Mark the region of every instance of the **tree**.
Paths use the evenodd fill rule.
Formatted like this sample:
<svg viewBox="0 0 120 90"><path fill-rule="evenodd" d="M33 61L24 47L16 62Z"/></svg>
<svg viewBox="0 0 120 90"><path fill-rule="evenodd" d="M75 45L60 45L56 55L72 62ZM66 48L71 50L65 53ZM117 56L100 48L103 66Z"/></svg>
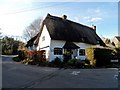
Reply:
<svg viewBox="0 0 120 90"><path fill-rule="evenodd" d="M2 29L0 27L0 40L2 37Z"/></svg>
<svg viewBox="0 0 120 90"><path fill-rule="evenodd" d="M13 54L17 54L18 48L19 47L21 43L22 43L24 42L18 41L13 39L15 38L10 38L6 36L7 37L2 38L1 41L2 50L2 54L9 55ZM23 45L24 44L22 44L22 45Z"/></svg>
<svg viewBox="0 0 120 90"><path fill-rule="evenodd" d="M23 35L26 41L30 40L30 39L36 35L40 30L42 19L40 16L39 18L35 19L28 27L27 26L23 32Z"/></svg>

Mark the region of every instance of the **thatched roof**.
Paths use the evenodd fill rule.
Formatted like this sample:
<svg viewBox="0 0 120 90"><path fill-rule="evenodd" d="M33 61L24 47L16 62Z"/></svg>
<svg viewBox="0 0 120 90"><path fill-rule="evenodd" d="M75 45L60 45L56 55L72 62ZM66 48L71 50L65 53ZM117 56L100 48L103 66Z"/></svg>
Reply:
<svg viewBox="0 0 120 90"><path fill-rule="evenodd" d="M43 29L43 27L45 24L52 40L62 40L70 42L80 42L92 44L97 45L95 44L100 44L101 46L105 46L104 42L101 39L96 33L95 30L90 27L74 22L66 19L67 17L64 15L65 18L64 18L53 16L49 14L48 14L44 20L43 23L42 27L40 31L40 34L36 36L37 40L35 39L32 39L35 41L36 40L37 43L35 44L38 44L39 38Z"/></svg>
<svg viewBox="0 0 120 90"><path fill-rule="evenodd" d="M120 42L120 36L115 36L119 42Z"/></svg>
<svg viewBox="0 0 120 90"><path fill-rule="evenodd" d="M27 42L26 47L30 46L37 45L39 40L37 40L40 35L40 33L37 34L37 35L32 38Z"/></svg>
<svg viewBox="0 0 120 90"><path fill-rule="evenodd" d="M48 30L48 31L50 34L51 39L56 40L63 40L71 42L82 42L96 45L97 44L101 44L99 45L105 46L104 42L101 39L96 33L95 30L90 27L74 22L66 19L64 19L60 17L53 16L49 14L48 14L44 21L44 23L46 26Z"/></svg>

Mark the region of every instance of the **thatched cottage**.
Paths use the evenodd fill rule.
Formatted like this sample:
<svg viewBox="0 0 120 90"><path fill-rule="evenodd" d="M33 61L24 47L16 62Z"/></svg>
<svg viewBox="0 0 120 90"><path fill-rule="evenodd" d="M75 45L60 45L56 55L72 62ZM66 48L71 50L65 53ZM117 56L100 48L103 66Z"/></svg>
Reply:
<svg viewBox="0 0 120 90"><path fill-rule="evenodd" d="M39 33L34 37L32 39L28 41L26 46L27 46L29 50L36 50L45 51L45 53L46 59L50 61L55 59L57 57L61 58L62 61L63 59L63 54L67 52L70 52L71 54L71 58L80 58L81 60L85 60L86 56L86 48L93 46L105 46L104 42L101 39L96 33L96 28L95 26L91 27L86 26L72 21L68 20L66 15L65 15L62 17L53 16L49 14L48 14L44 20L42 24L42 26Z"/></svg>

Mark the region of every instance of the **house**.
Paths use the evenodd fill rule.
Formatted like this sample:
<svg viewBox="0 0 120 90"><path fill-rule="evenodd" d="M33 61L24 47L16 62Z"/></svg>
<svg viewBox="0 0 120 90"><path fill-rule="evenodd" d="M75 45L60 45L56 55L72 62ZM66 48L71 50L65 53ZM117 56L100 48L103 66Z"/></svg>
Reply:
<svg viewBox="0 0 120 90"><path fill-rule="evenodd" d="M115 48L114 44L112 42L109 38L101 37L101 38L106 45L107 47L111 48Z"/></svg>
<svg viewBox="0 0 120 90"><path fill-rule="evenodd" d="M114 37L112 42L114 43L115 47L120 48L120 36L116 36Z"/></svg>
<svg viewBox="0 0 120 90"><path fill-rule="evenodd" d="M41 37L40 36L40 31L39 33L28 41L25 47L27 47L28 50L37 50L37 46L38 42L37 38ZM37 41L36 42L36 40L37 40Z"/></svg>
<svg viewBox="0 0 120 90"><path fill-rule="evenodd" d="M86 56L86 48L93 46L105 46L105 44L101 39L96 33L96 26L92 27L89 27L72 21L68 20L66 15L65 15L62 17L53 16L49 14L48 14L44 20L42 24L42 26L39 33L34 37L30 40L28 42L26 46L31 48L34 49L42 51L42 50L45 51L45 55L47 60L51 61L55 59L57 57L63 60L63 54L67 52L70 52L71 54L71 58L80 58L81 60L85 60Z"/></svg>

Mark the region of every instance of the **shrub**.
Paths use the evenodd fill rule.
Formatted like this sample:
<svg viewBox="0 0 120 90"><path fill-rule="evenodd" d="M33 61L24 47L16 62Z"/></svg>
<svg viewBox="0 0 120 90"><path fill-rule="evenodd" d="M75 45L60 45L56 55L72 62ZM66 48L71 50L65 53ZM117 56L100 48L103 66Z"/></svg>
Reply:
<svg viewBox="0 0 120 90"><path fill-rule="evenodd" d="M74 66L77 59L70 59L67 63L68 65L73 66Z"/></svg>
<svg viewBox="0 0 120 90"><path fill-rule="evenodd" d="M86 64L90 65L90 61L86 59L85 60L85 64Z"/></svg>
<svg viewBox="0 0 120 90"><path fill-rule="evenodd" d="M120 64L116 63L118 64L113 64L115 63L111 64L110 64L105 67L110 68L120 68Z"/></svg>
<svg viewBox="0 0 120 90"><path fill-rule="evenodd" d="M48 66L49 64L49 62L43 59L44 60L39 60L41 61L37 64L40 66Z"/></svg>
<svg viewBox="0 0 120 90"><path fill-rule="evenodd" d="M23 60L21 63L25 64L29 64L34 60L27 59Z"/></svg>
<svg viewBox="0 0 120 90"><path fill-rule="evenodd" d="M33 61L28 62L28 64L33 65L37 65L38 63L32 60Z"/></svg>
<svg viewBox="0 0 120 90"><path fill-rule="evenodd" d="M51 66L60 67L64 64L63 63L60 58L57 57L51 62L50 63Z"/></svg>
<svg viewBox="0 0 120 90"><path fill-rule="evenodd" d="M46 60L44 54L43 56L43 51L28 51L27 54L28 52L28 57L27 58L31 59L38 64L41 65L44 63L46 63Z"/></svg>
<svg viewBox="0 0 120 90"><path fill-rule="evenodd" d="M20 50L18 51L18 57L17 58L15 58L16 61L22 61L22 63L25 63L25 64L27 63L28 64L36 65L37 63L38 65L42 65L43 66L43 65L45 66L48 65L48 62L46 61L45 56L43 55L44 51L34 51L33 49L32 51L27 51L27 50ZM17 59L17 60L16 59Z"/></svg>
<svg viewBox="0 0 120 90"><path fill-rule="evenodd" d="M120 64L120 48L115 48L114 51L115 55L119 61Z"/></svg>
<svg viewBox="0 0 120 90"><path fill-rule="evenodd" d="M85 64L85 62L79 59L77 59L75 63L75 67L78 68L84 68Z"/></svg>
<svg viewBox="0 0 120 90"><path fill-rule="evenodd" d="M33 62L39 63L43 60L47 60L44 58L43 57L43 52L39 51L33 51L35 50L29 51L23 50L19 50L18 53L18 57L22 60L29 60L27 59L31 60L35 61Z"/></svg>
<svg viewBox="0 0 120 90"><path fill-rule="evenodd" d="M12 61L20 62L21 60L18 56L16 57L11 58L14 60Z"/></svg>
<svg viewBox="0 0 120 90"><path fill-rule="evenodd" d="M67 63L69 59L70 61L71 57L71 53L69 52L65 52L63 55L63 59L64 57L63 62L66 63Z"/></svg>
<svg viewBox="0 0 120 90"><path fill-rule="evenodd" d="M19 49L18 54L19 59L23 60L27 58L27 51L25 50L20 50Z"/></svg>
<svg viewBox="0 0 120 90"><path fill-rule="evenodd" d="M90 65L95 66L96 66L96 61L94 57L96 56L94 54L95 48L87 48L86 51L86 59L89 60L90 64Z"/></svg>
<svg viewBox="0 0 120 90"><path fill-rule="evenodd" d="M84 61L83 61L79 59L70 59L67 63L68 66L72 66L74 68L80 68L84 67L85 64Z"/></svg>

